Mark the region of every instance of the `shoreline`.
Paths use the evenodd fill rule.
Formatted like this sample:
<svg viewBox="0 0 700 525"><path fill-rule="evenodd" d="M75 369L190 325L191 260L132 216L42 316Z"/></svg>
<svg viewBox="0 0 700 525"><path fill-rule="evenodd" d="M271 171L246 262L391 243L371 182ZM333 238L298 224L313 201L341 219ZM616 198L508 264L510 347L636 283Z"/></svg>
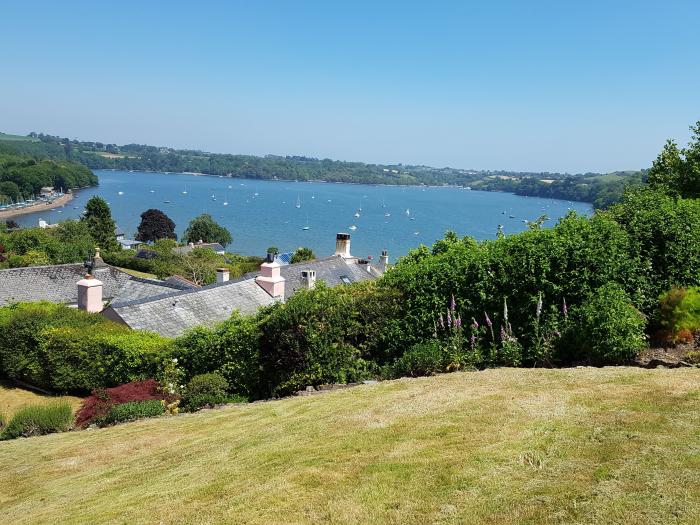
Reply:
<svg viewBox="0 0 700 525"><path fill-rule="evenodd" d="M37 213L43 210L49 211L53 208L63 206L74 198L74 194L72 191L71 193L67 193L60 197L49 202L37 204L18 209L0 211L0 219L6 219L22 215Z"/></svg>

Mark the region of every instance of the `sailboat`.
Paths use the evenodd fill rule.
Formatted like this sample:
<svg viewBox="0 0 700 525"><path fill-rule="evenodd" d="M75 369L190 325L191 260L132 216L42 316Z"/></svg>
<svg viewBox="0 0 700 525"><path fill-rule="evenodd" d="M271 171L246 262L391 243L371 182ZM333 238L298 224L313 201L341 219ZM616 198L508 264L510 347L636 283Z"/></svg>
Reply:
<svg viewBox="0 0 700 525"><path fill-rule="evenodd" d="M407 208L405 212L406 216L410 216L410 209Z"/></svg>
<svg viewBox="0 0 700 525"><path fill-rule="evenodd" d="M186 189L186 186L185 188L182 192L183 195L186 195L188 193Z"/></svg>
<svg viewBox="0 0 700 525"><path fill-rule="evenodd" d="M352 225L348 228L353 231L357 229L358 228L354 225Z"/></svg>
<svg viewBox="0 0 700 525"><path fill-rule="evenodd" d="M226 193L226 197L224 202L223 203L224 206L228 206L229 202L228 204L228 198Z"/></svg>
<svg viewBox="0 0 700 525"><path fill-rule="evenodd" d="M298 196L295 206L297 208L301 208L301 204L300 197Z"/></svg>
<svg viewBox="0 0 700 525"><path fill-rule="evenodd" d="M309 220L308 222L308 213L307 216L306 225L301 229L305 231L310 229L310 226L308 224Z"/></svg>

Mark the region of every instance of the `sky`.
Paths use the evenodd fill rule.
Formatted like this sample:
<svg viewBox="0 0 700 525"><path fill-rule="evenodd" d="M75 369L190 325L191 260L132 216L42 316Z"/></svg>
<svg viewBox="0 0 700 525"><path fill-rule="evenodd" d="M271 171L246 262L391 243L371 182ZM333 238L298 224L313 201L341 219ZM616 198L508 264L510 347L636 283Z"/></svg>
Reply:
<svg viewBox="0 0 700 525"><path fill-rule="evenodd" d="M33 131L116 144L137 143L229 153L296 155L380 163L422 164L470 169L571 172L606 171L647 168L670 137L685 145L691 124L700 119L700 1L549 1L306 1L182 1L62 2L10 0L3 2L0 38L0 131L23 134Z"/></svg>

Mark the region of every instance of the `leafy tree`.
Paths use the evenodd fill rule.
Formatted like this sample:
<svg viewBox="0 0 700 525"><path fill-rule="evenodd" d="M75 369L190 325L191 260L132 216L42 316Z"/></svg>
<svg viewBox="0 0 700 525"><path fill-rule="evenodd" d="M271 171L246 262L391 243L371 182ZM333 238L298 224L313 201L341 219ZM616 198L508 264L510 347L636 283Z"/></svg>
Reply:
<svg viewBox="0 0 700 525"><path fill-rule="evenodd" d="M9 229L16 229L20 227L18 223L14 220L13 219L9 219L5 221L6 228Z"/></svg>
<svg viewBox="0 0 700 525"><path fill-rule="evenodd" d="M292 264L316 259L316 255L314 253L310 248L304 247L299 247L293 254L290 260Z"/></svg>
<svg viewBox="0 0 700 525"><path fill-rule="evenodd" d="M195 243L201 240L205 242L214 243L218 243L225 246L232 242L232 237L230 233L227 229L215 222L211 215L207 214L203 214L191 220L183 236L183 241L188 242Z"/></svg>
<svg viewBox="0 0 700 525"><path fill-rule="evenodd" d="M679 148L673 140L668 140L662 151L654 162L648 176L648 185L654 189L658 189L675 196L690 198L700 198L700 120L695 125L691 126L692 136L687 148Z"/></svg>
<svg viewBox="0 0 700 525"><path fill-rule="evenodd" d="M266 253L279 253L279 251L277 247L275 246L271 246L267 248Z"/></svg>
<svg viewBox="0 0 700 525"><path fill-rule="evenodd" d="M112 218L109 206L105 200L98 196L94 196L87 202L82 220L87 226L88 230L96 245L103 250L107 251L112 250L117 250L119 246L116 240L115 233L115 223Z"/></svg>
<svg viewBox="0 0 700 525"><path fill-rule="evenodd" d="M216 268L222 265L222 257L211 250L206 248L196 248L182 257L183 276L196 284L201 285L215 281Z"/></svg>
<svg viewBox="0 0 700 525"><path fill-rule="evenodd" d="M176 239L175 228L175 224L163 211L156 209L149 209L141 214L141 221L136 236L136 240L144 242L154 242L160 239Z"/></svg>

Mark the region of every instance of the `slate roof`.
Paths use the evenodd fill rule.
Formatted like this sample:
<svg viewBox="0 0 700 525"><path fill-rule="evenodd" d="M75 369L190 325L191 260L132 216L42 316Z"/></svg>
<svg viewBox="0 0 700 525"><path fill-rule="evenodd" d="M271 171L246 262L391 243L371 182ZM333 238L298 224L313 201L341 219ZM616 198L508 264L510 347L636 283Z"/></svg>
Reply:
<svg viewBox="0 0 700 525"><path fill-rule="evenodd" d="M301 279L301 272L308 269L316 271L316 281L323 281L330 287L377 278L375 274L370 274L367 270L367 265L348 262L341 256L331 256L326 258L280 266L280 275L285 278L285 300L292 296L296 291L305 287ZM245 275L245 279L254 279L260 272L252 272Z"/></svg>
<svg viewBox="0 0 700 525"><path fill-rule="evenodd" d="M149 330L170 337L176 337L190 328L201 325L211 325L228 319L235 309L244 315L254 314L262 306L270 304L276 301L252 279L239 279L204 287L200 289L175 292L140 300L119 303L115 302L102 313L110 319L123 322L133 329Z"/></svg>
<svg viewBox="0 0 700 525"><path fill-rule="evenodd" d="M175 292L185 289L183 286L168 282L152 279L142 278L131 276L122 286L111 299L113 303L119 302L121 303L130 301L141 300L147 298Z"/></svg>
<svg viewBox="0 0 700 525"><path fill-rule="evenodd" d="M85 276L86 270L82 263L60 265L28 267L0 270L0 306L16 302L48 301L58 303L77 304L77 282ZM95 270L94 274L96 278L103 282L103 296L106 300L113 298L130 279L129 275L112 267L107 266Z"/></svg>

